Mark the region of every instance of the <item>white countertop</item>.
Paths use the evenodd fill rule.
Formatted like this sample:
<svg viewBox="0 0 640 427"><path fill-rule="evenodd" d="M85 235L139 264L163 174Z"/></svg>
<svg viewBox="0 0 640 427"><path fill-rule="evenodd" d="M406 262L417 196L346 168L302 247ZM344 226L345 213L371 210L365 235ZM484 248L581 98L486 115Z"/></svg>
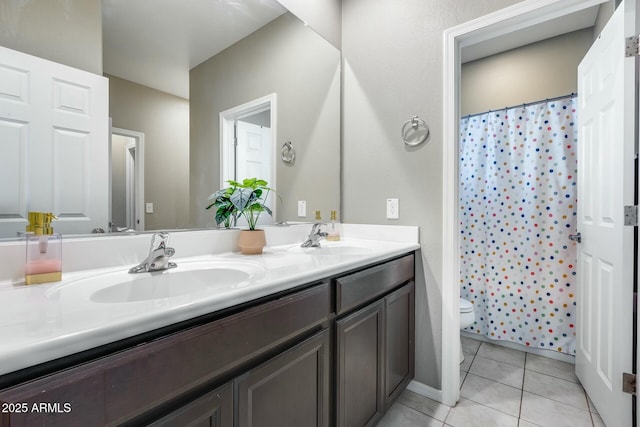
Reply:
<svg viewBox="0 0 640 427"><path fill-rule="evenodd" d="M178 267L164 272L130 275L126 272L131 265L64 273L62 282L38 285L0 284L0 375L109 343L285 290L419 249L417 240L404 242L348 238L336 243L323 241L323 247L346 246L352 249L343 253L339 250L326 252L300 248L298 243L267 247L262 255L245 256L235 252L223 252L212 255L202 255L185 258L173 257ZM129 302L95 302L95 291L111 284L155 274L179 275L186 271L214 266L232 266L243 265L251 275L239 283L170 296Z"/></svg>

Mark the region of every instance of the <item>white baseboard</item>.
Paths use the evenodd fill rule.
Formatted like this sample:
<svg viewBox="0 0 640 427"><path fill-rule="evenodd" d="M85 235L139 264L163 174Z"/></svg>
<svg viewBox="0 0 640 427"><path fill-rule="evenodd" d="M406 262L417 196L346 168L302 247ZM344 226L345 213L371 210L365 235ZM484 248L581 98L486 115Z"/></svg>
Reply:
<svg viewBox="0 0 640 427"><path fill-rule="evenodd" d="M442 391L426 385L417 381L413 380L408 384L407 389L411 391L438 402L442 402Z"/></svg>
<svg viewBox="0 0 640 427"><path fill-rule="evenodd" d="M575 356L551 350L547 350L539 348L531 347L507 341L492 340L482 335L461 330L459 334L463 337L469 338L474 340L488 342L492 344L525 352L540 356L573 364L575 364Z"/></svg>

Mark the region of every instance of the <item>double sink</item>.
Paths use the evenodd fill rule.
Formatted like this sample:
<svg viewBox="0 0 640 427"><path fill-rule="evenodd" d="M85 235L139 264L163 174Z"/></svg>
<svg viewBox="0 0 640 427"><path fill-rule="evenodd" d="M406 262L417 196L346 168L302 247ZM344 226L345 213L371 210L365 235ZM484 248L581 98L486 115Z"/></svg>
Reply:
<svg viewBox="0 0 640 427"><path fill-rule="evenodd" d="M321 241L321 248L301 248L300 243L307 231L304 227L274 230L270 239L278 244L266 247L262 255L242 255L233 251L226 234L220 233L212 251L202 240L213 237L203 232L175 236L178 248L171 260L177 267L155 272L128 274L128 269L137 261L131 250L117 251L120 244L130 244L128 238L95 242L82 240L69 243L67 256L75 256L96 251L99 243L101 250L115 252L123 262L114 267L70 270L64 273L62 282L28 286L21 284L0 283L0 297L3 301L3 309L0 313L0 378L4 374L119 341L165 327L183 322L323 280L418 249L417 232L414 228L393 228L391 233L380 225L364 229L356 224L351 231L356 235L337 242ZM380 235L378 241L367 238L374 233Z"/></svg>
<svg viewBox="0 0 640 427"><path fill-rule="evenodd" d="M173 299L188 296L191 300L200 294L205 295L211 292L223 292L251 285L264 278L269 266L269 257L288 257L292 265L308 263L310 259L316 264L330 264L355 257L365 256L371 253L371 249L363 246L356 246L341 242L329 242L321 247L303 248L296 244L270 248L261 256L249 256L220 259L213 257L206 259L184 259L178 262L176 268L153 272L130 274L125 269L89 276L63 283L48 290L47 296L53 299L82 296L85 301L103 304L114 304Z"/></svg>

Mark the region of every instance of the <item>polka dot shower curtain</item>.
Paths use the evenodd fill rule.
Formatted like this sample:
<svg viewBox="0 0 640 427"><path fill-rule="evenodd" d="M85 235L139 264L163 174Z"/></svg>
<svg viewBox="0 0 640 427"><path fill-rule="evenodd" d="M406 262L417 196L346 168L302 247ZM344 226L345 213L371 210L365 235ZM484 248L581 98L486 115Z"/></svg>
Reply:
<svg viewBox="0 0 640 427"><path fill-rule="evenodd" d="M575 354L575 291L576 245L567 237L576 230L576 98L567 98L466 117L460 121L460 163L461 297L472 302L477 321L466 330L494 339L571 354Z"/></svg>

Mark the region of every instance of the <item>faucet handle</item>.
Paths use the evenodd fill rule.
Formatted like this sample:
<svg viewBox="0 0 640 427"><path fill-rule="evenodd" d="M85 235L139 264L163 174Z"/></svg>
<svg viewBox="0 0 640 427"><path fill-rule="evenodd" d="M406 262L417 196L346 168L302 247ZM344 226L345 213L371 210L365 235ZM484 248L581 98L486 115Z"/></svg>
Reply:
<svg viewBox="0 0 640 427"><path fill-rule="evenodd" d="M150 252L156 249L165 249L169 238L169 234L166 232L157 232L152 235L151 243L150 248ZM156 241L158 241L157 245Z"/></svg>

